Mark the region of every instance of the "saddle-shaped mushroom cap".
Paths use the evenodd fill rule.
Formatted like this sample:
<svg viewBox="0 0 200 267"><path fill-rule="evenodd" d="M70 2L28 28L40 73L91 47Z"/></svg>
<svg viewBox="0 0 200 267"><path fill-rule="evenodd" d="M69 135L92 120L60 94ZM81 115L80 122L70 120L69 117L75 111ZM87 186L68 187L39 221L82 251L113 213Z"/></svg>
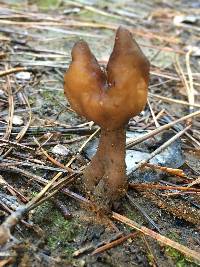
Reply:
<svg viewBox="0 0 200 267"><path fill-rule="evenodd" d="M72 62L68 70L65 75L65 93L73 109L80 115L95 122L102 127L111 129L115 129L127 123L129 119L142 111L146 103L147 97L147 90L149 78L149 63L136 43L133 39L129 31L121 27L117 30L114 48L107 65L107 75L102 71L96 59L90 50L86 42L82 41L75 44L72 51Z"/></svg>

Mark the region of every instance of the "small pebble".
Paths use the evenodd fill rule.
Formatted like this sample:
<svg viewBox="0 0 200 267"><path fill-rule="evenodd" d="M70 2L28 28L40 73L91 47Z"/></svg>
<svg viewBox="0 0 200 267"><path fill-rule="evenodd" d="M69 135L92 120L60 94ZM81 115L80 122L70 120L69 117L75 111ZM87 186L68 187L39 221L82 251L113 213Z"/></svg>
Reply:
<svg viewBox="0 0 200 267"><path fill-rule="evenodd" d="M24 80L30 80L31 75L30 72L17 72L19 73L15 73L17 74L15 75L17 79Z"/></svg>
<svg viewBox="0 0 200 267"><path fill-rule="evenodd" d="M52 153L55 154L63 156L65 156L69 155L70 151L69 149L64 146L60 144L59 144L55 146L54 146L52 150Z"/></svg>
<svg viewBox="0 0 200 267"><path fill-rule="evenodd" d="M14 115L13 118L12 122L14 126L21 126L25 123L24 122L22 117L18 115ZM6 117L6 121L8 122L8 117Z"/></svg>
<svg viewBox="0 0 200 267"><path fill-rule="evenodd" d="M4 90L0 89L0 96L6 95L5 94Z"/></svg>

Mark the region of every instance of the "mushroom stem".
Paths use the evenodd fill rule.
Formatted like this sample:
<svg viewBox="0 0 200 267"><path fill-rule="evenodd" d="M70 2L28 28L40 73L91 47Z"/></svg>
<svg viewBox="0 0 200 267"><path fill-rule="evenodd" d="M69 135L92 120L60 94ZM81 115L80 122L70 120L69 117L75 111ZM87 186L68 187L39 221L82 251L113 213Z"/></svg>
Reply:
<svg viewBox="0 0 200 267"><path fill-rule="evenodd" d="M85 183L86 189L92 192L95 199L95 201L102 203L102 201L106 201L108 205L109 205L120 197L124 194L127 187L126 167L125 160L125 138L126 138L124 126L114 130L110 130L102 128L101 131L101 135L97 152L91 161L90 165L86 168L84 173ZM105 206L105 203L102 204Z"/></svg>

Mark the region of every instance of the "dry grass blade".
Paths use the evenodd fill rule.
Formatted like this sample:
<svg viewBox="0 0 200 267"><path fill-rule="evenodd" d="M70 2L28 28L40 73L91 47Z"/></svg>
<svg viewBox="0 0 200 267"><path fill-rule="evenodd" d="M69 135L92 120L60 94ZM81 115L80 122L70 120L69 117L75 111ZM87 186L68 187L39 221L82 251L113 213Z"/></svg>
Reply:
<svg viewBox="0 0 200 267"><path fill-rule="evenodd" d="M187 80L183 70L180 63L178 54L177 56L176 54L176 60L175 67L177 71L178 75L179 74L183 84L186 90L187 96L188 96L188 100L190 105L190 111L193 112L194 96L194 91L193 84L192 75L189 62L189 57L191 52L189 51L186 55L186 63L188 71L190 82L190 86Z"/></svg>
<svg viewBox="0 0 200 267"><path fill-rule="evenodd" d="M78 156L82 151L84 147L88 144L88 142L92 140L92 139L100 130L99 126L96 131L92 134L89 136L89 137L82 145L79 149L76 155L73 156L66 165L67 167L71 165Z"/></svg>
<svg viewBox="0 0 200 267"><path fill-rule="evenodd" d="M195 107L200 108L200 105L195 103L191 104L186 101L181 100L177 99L174 99L166 97L151 93L148 93L149 96L153 98L155 97L155 98L163 100L165 102L180 104L182 105Z"/></svg>
<svg viewBox="0 0 200 267"><path fill-rule="evenodd" d="M194 96L194 90L193 77L190 64L190 56L192 52L192 49L188 49L190 50L186 53L186 65L188 74L189 82L189 89L190 87L189 94L189 101L190 99L189 103L191 104L191 108L193 109L194 101L195 101Z"/></svg>
<svg viewBox="0 0 200 267"><path fill-rule="evenodd" d="M154 112L151 105L149 100L147 100L148 105L152 116L153 118L153 120L155 124L156 128L158 128L160 126L158 122Z"/></svg>
<svg viewBox="0 0 200 267"><path fill-rule="evenodd" d="M52 186L53 187L48 190L51 191L51 192L46 195L45 194L47 191L43 193L43 195L35 201L34 201L29 205L27 207L26 212L28 212L33 209L37 207L54 196L56 194L65 186L72 183L73 182L75 178L78 174L72 174L64 178L56 184Z"/></svg>
<svg viewBox="0 0 200 267"><path fill-rule="evenodd" d="M18 134L17 133L16 139L18 142L23 138L27 131L31 123L32 117L32 112L30 104L28 99L24 93L23 92L23 97L28 108L28 119L27 123Z"/></svg>

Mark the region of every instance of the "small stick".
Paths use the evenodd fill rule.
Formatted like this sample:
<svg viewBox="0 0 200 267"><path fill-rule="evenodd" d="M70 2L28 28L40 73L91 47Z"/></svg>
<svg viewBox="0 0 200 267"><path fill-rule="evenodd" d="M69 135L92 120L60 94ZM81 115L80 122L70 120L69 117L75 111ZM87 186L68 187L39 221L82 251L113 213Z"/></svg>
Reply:
<svg viewBox="0 0 200 267"><path fill-rule="evenodd" d="M23 71L27 71L29 69L26 67L16 67L18 68L13 68L3 71L0 72L0 77L6 76L6 75L19 72Z"/></svg>
<svg viewBox="0 0 200 267"><path fill-rule="evenodd" d="M21 218L22 218L26 211L26 206L22 206L18 208L17 209L17 210L11 213L7 218L0 226L0 246L4 244L11 238L10 229L16 225Z"/></svg>
<svg viewBox="0 0 200 267"><path fill-rule="evenodd" d="M151 184L141 183L129 183L129 185L131 188L144 189L144 190L147 189L164 190L174 190L196 192L200 192L200 189L188 187L172 186L166 185L168 186L160 185Z"/></svg>
<svg viewBox="0 0 200 267"><path fill-rule="evenodd" d="M70 173L72 173L76 172L69 167L65 165L64 165L53 158L43 149L35 137L34 138L33 136L34 140L39 147L39 148L42 152L48 159L49 160L54 164L57 166L58 166L66 170Z"/></svg>
<svg viewBox="0 0 200 267"><path fill-rule="evenodd" d="M198 178L194 180L194 181L187 185L188 188L192 188L190 187L196 184L200 184L200 177L198 177Z"/></svg>
<svg viewBox="0 0 200 267"><path fill-rule="evenodd" d="M105 251L117 246L121 244L126 241L126 240L131 238L131 239L135 238L138 234L138 232L134 232L120 238L102 246L94 250L91 254L92 255L93 255L104 252Z"/></svg>
<svg viewBox="0 0 200 267"><path fill-rule="evenodd" d="M161 196L173 197L174 196L184 195L188 194L193 195L200 195L200 192L194 192L188 191L185 191L181 192L176 192L166 193L162 193Z"/></svg>
<svg viewBox="0 0 200 267"><path fill-rule="evenodd" d="M168 173L168 174L177 176L183 178L187 178L183 170L179 169L175 169L163 166L153 164L147 163L146 164L145 162L144 167L146 166L153 169L157 169L164 172Z"/></svg>
<svg viewBox="0 0 200 267"><path fill-rule="evenodd" d="M14 194L18 196L23 203L27 203L28 201L28 199L19 192L12 186L6 181L4 179L0 174L0 185L2 185L6 187L7 187L8 191L9 189L14 192Z"/></svg>
<svg viewBox="0 0 200 267"><path fill-rule="evenodd" d="M104 245L106 242L106 241L103 241L99 243L95 246L94 244L91 244L87 246L81 248L77 250L73 253L73 257L77 257L84 253L88 252L95 249L96 248L97 248ZM107 243L109 243L115 240L120 238L120 236L121 238L123 234L124 233L120 232L116 234L110 238L109 239L107 242Z"/></svg>
<svg viewBox="0 0 200 267"><path fill-rule="evenodd" d="M61 201L57 199L53 199L53 203L55 204L57 208L59 208L61 212L64 217L64 218L68 220L72 218L72 215L67 208Z"/></svg>
<svg viewBox="0 0 200 267"><path fill-rule="evenodd" d="M0 143L6 144L14 147L20 148L26 150L35 152L35 149L30 147L23 144L22 144L15 142L3 139L0 139Z"/></svg>
<svg viewBox="0 0 200 267"><path fill-rule="evenodd" d="M152 116L156 127L157 128L160 126L158 122L154 112L152 108L151 104L149 100L147 100L148 105Z"/></svg>
<svg viewBox="0 0 200 267"><path fill-rule="evenodd" d="M192 250L185 246L180 244L179 243L168 238L151 230L144 226L142 226L132 220L131 220L124 216L114 212L112 212L112 218L125 224L139 231L148 236L155 239L163 244L170 246L176 249L188 257L193 259L197 262L200 263L200 260L199 253L193 250Z"/></svg>
<svg viewBox="0 0 200 267"><path fill-rule="evenodd" d="M58 127L34 127L30 126L26 133L27 134L31 135L36 134L34 135L46 134L46 132L55 133L60 132L58 133L65 134L86 134L94 132L95 129L96 131L96 127L92 127L92 129L89 127L70 127L67 129L68 128ZM19 127L13 127L12 132L13 135L19 134L17 133L22 129ZM0 127L0 135L2 135L2 133L1 133L6 127L2 126L4 127ZM21 111L24 112L26 112L26 110Z"/></svg>
<svg viewBox="0 0 200 267"><path fill-rule="evenodd" d="M127 141L126 146L128 148L132 147L132 146L142 142L143 141L147 140L147 139L160 133L163 131L168 129L180 122L187 120L190 118L200 115L200 110L199 110L195 112L187 115L183 117L171 122L160 127L159 128L152 131L146 134L141 137L137 138L131 138Z"/></svg>

